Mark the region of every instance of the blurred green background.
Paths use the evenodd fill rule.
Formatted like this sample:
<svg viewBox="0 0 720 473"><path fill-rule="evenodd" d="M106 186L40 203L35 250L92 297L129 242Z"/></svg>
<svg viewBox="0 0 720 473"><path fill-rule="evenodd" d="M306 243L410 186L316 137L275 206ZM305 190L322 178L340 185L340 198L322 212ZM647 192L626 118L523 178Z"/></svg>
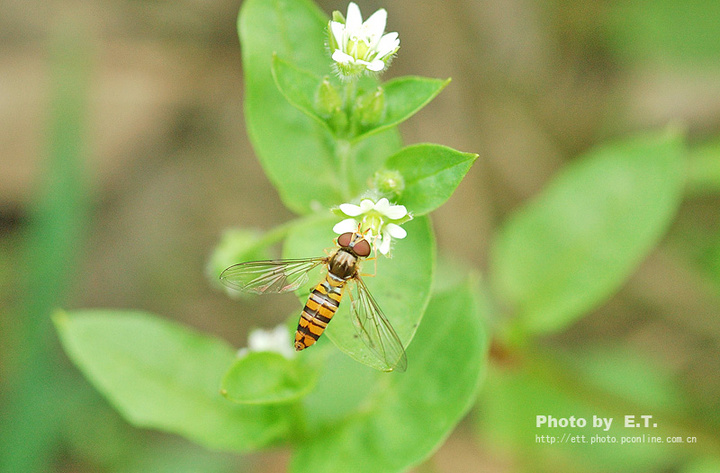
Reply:
<svg viewBox="0 0 720 473"><path fill-rule="evenodd" d="M110 307L144 309L218 335L241 347L250 328L275 326L297 305L291 297L234 302L208 284L204 266L222 231L231 226L270 228L291 218L263 173L248 142L243 121L242 73L235 21L241 1L146 1L142 0L38 1L4 0L0 5L0 469L4 472L284 471L288 453L282 450L244 457L205 452L178 438L132 428L86 383L60 350L49 317L54 308ZM679 216L662 242L612 299L563 333L543 340L545 347L627 347L671 374L672 387L693 397L694 417L715 416L720 408L720 218L720 3L712 0L569 1L359 1L363 13L385 6L389 14L388 30L400 32L401 49L385 79L408 74L454 79L448 88L423 111L401 126L406 143L435 142L481 155L454 197L433 215L441 254L460 258L485 271L490 238L508 213L541 190L562 165L596 144L637 131L677 124L685 128L696 168ZM530 462L487 441L475 420L467 420L420 471L512 471ZM703 459L691 470L680 459L718 455L718 433L688 431L704 439L697 448L665 450L680 457L657 471L705 471ZM502 354L493 353L496 367L487 383L502 377ZM346 10L346 3L319 1L323 11ZM576 464L558 461L555 471L578 471ZM545 373L563 384L563 373ZM242 308L254 316L237 317Z"/></svg>

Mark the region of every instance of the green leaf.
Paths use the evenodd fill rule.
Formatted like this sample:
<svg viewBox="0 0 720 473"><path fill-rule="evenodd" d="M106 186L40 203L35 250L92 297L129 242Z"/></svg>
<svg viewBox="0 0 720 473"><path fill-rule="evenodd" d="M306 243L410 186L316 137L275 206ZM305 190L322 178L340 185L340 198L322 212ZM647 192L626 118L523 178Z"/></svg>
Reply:
<svg viewBox="0 0 720 473"><path fill-rule="evenodd" d="M459 152L451 148L434 144L419 144L406 147L389 158L383 166L388 170L395 170L400 172L404 179L405 187L398 199L398 203L405 205L414 215L419 216L431 212L447 201L453 193L477 157L477 154Z"/></svg>
<svg viewBox="0 0 720 473"><path fill-rule="evenodd" d="M375 277L364 277L363 279L400 338L405 348L409 345L421 320L429 299L435 260L434 237L427 217L420 217L404 224L408 234L404 240L396 240L391 259L379 254L376 267L373 261L366 261L361 269L363 273L376 273ZM323 250L333 249L335 235L331 232L335 219L312 220L303 226L298 226L288 235L283 254L287 258L303 258L324 255ZM358 338L349 313L350 300L346 290L343 301L324 334L340 349L360 362L378 369L384 368L371 354L363 342ZM325 268L316 268L311 274L308 283L297 291L303 305L311 289L323 279Z"/></svg>
<svg viewBox="0 0 720 473"><path fill-rule="evenodd" d="M91 382L128 421L138 426L158 429L179 434L208 448L238 451L254 449L273 443L287 436L291 426L286 410L270 406L238 406L224 399L219 392L220 382L225 372L235 359L235 350L224 342L141 312L102 310L86 310L69 313L59 312L54 319L63 346L72 360Z"/></svg>
<svg viewBox="0 0 720 473"><path fill-rule="evenodd" d="M409 363L407 372L396 374L374 373L358 364L354 367L342 364L328 366L329 376L338 376L344 384L326 385L328 392L314 392L309 398L309 422L314 422L323 409L326 397L352 397L359 402L354 412L333 424L316 425L295 451L290 468L294 473L357 472L401 472L421 462L437 449L473 404L485 371L486 337L482 325L475 295L469 283L450 291L434 296L428 307L424 322L417 332L416 341L407 350ZM356 391L369 394L360 400L356 398Z"/></svg>
<svg viewBox="0 0 720 473"><path fill-rule="evenodd" d="M381 85L384 91L386 107L385 115L382 121L370 128L363 130L355 139L356 141L399 124L406 120L426 106L433 99L450 83L451 79L442 80L415 76L405 76L388 81Z"/></svg>
<svg viewBox="0 0 720 473"><path fill-rule="evenodd" d="M348 200L364 190L367 181L387 157L399 148L400 140L396 129L389 129L362 142L345 161L340 159L333 138L327 129L289 103L275 85L271 71L273 54L291 59L303 70L313 71L320 76L331 74L331 60L325 47L327 18L310 0L247 0L243 3L239 18L239 29L245 78L245 113L249 136L266 173L277 189L285 205L297 213L306 214L319 206L330 207ZM355 160L358 164L351 168L346 164Z"/></svg>
<svg viewBox="0 0 720 473"><path fill-rule="evenodd" d="M510 217L494 240L491 250L491 280L497 293L511 309L524 329L534 332L550 332L562 329L599 304L619 287L657 242L673 218L680 202L683 179L683 147L681 138L671 132L633 138L599 148L566 167L541 194Z"/></svg>
<svg viewBox="0 0 720 473"><path fill-rule="evenodd" d="M284 403L295 400L308 393L313 386L316 378L315 373L306 365L289 360L279 353L271 352L252 352L235 361L223 379L221 393L228 399L240 404L261 404Z"/></svg>
<svg viewBox="0 0 720 473"><path fill-rule="evenodd" d="M322 77L309 71L301 69L293 64L274 55L272 62L272 74L278 89L287 100L291 104L311 118L315 120L321 125L327 128L328 131L332 131L326 120L321 117L316 110L315 103L317 91L322 81Z"/></svg>

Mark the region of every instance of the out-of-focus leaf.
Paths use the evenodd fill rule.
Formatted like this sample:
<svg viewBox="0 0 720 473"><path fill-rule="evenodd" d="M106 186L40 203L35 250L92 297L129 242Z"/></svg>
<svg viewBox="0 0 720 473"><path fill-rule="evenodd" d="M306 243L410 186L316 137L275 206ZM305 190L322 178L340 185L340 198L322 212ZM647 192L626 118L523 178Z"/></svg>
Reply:
<svg viewBox="0 0 720 473"><path fill-rule="evenodd" d="M720 458L716 457L709 457L696 459L689 462L678 471L681 473L715 473L720 471Z"/></svg>
<svg viewBox="0 0 720 473"><path fill-rule="evenodd" d="M491 277L494 289L516 317L519 325L530 332L549 332L561 330L601 302L620 286L660 238L672 220L679 205L684 181L682 140L673 132L633 138L599 148L567 166L539 196L512 215L499 231L491 250Z"/></svg>
<svg viewBox="0 0 720 473"><path fill-rule="evenodd" d="M153 442L146 442L144 446L139 446L132 450L134 455L112 469L113 473L201 473L226 473L234 471L246 471L250 466L243 467L243 461L236 455L209 451L200 447L189 446L187 442L174 439L169 440L152 438Z"/></svg>
<svg viewBox="0 0 720 473"><path fill-rule="evenodd" d="M715 64L720 50L720 37L717 33L718 18L720 18L720 3L713 0L690 0L679 2L672 0L637 0L630 2L617 2L604 5L601 26L606 27L608 43L614 52L620 57L637 62L655 61L664 64L671 63L684 65L706 61Z"/></svg>
<svg viewBox="0 0 720 473"><path fill-rule="evenodd" d="M683 408L682 392L677 389L671 372L653 360L635 351L619 345L606 344L602 345L585 345L581 351L557 355L577 379L598 392L624 399L634 405L643 407L657 413L664 412L670 415L680 414Z"/></svg>
<svg viewBox="0 0 720 473"><path fill-rule="evenodd" d="M235 359L235 351L224 342L141 312L129 312L106 310L86 310L69 313L59 312L54 318L57 329L66 352L91 382L128 421L138 426L154 428L179 434L209 448L238 451L252 450L272 443L288 435L290 423L286 410L270 406L238 406L220 396L220 383L224 373Z"/></svg>
<svg viewBox="0 0 720 473"><path fill-rule="evenodd" d="M314 426L295 452L291 465L293 473L358 472L401 472L423 461L442 443L473 403L485 371L486 338L472 285L466 284L434 296L429 305L422 325L418 330L415 342L408 349L409 366L406 373L392 374L373 372L361 365L341 363L328 365L329 376L339 376L343 384L321 384L334 397L355 396L356 390L367 394L346 418ZM316 401L327 398L319 393L308 406L310 422L322 417L323 403Z"/></svg>
<svg viewBox="0 0 720 473"><path fill-rule="evenodd" d="M537 355L531 358L529 365L516 367L509 365L491 370L477 408L483 440L491 449L503 451L508 455L518 459L522 471L584 473L660 471L686 450L680 445L652 444L648 441L623 445L622 437L662 436L663 440L669 435L678 433L667 426L669 410L657 403L665 399L677 401L671 383L655 365L646 361L644 371L637 371L642 363L628 365L626 357L616 357L623 361L614 363L614 357L587 369L575 370L581 365L579 356L574 367L552 368L547 356ZM646 414L657 414L653 417L661 428L624 428L624 415L635 415L637 419ZM548 426L549 420L539 426L537 416L554 417L558 423L562 417L568 423L566 427ZM609 428L599 420L594 426L594 417L612 420ZM631 395L624 397L626 387L635 380L637 384L629 389ZM597 375L603 378L594 384L585 384ZM607 349L595 353L600 361ZM586 425L579 428L579 419L584 419ZM571 415L575 420L574 428L569 424Z"/></svg>

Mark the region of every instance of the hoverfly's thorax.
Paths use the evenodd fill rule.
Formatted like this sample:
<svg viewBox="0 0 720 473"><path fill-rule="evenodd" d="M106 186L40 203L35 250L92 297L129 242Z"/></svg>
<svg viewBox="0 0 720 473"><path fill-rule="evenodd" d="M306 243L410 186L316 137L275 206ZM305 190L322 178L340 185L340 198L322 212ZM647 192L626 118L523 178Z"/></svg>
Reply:
<svg viewBox="0 0 720 473"><path fill-rule="evenodd" d="M349 251L342 248L340 248L333 254L328 263L328 268L329 272L341 279L346 280L351 278L356 275L358 258Z"/></svg>

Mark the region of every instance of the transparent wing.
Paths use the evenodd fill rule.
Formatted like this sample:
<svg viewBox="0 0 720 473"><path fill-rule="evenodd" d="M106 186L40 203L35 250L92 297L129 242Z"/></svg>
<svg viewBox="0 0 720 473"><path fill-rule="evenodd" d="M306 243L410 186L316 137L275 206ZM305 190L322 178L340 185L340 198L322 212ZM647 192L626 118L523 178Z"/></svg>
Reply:
<svg viewBox="0 0 720 473"><path fill-rule="evenodd" d="M279 260L246 262L233 265L224 270L220 276L221 282L228 287L241 291L258 294L269 293L282 293L294 291L304 284L308 279L308 272L326 261L326 258L318 258Z"/></svg>
<svg viewBox="0 0 720 473"><path fill-rule="evenodd" d="M387 371L405 371L407 367L407 358L401 341L382 311L368 290L362 279L356 275L357 298L353 299L351 307L352 319L358 334L371 351L386 365Z"/></svg>

